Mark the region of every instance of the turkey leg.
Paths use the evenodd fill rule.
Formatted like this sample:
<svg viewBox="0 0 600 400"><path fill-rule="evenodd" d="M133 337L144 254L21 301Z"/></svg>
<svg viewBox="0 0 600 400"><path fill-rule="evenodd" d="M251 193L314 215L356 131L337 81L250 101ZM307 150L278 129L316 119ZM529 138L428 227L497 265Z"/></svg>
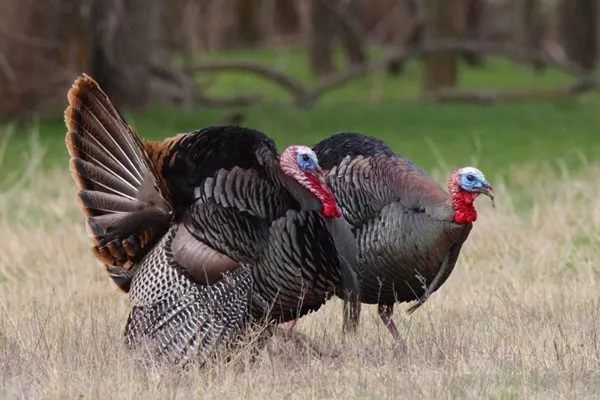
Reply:
<svg viewBox="0 0 600 400"><path fill-rule="evenodd" d="M378 312L382 321L392 335L396 342L397 347L401 354L405 354L407 350L407 346L405 342L397 328L392 318L393 312L393 304L389 305L383 304L378 304Z"/></svg>

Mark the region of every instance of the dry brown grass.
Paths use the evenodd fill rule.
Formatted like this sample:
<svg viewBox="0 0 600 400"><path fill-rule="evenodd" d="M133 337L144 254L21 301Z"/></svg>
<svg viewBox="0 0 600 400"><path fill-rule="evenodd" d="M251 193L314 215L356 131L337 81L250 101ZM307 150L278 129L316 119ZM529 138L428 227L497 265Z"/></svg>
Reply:
<svg viewBox="0 0 600 400"><path fill-rule="evenodd" d="M0 196L0 398L260 398L492 398L496 399L539 398L592 398L600 391L598 268L600 225L600 165L588 165L581 174L560 178L544 168L523 168L513 173L523 206L519 208L510 200L516 197L501 184L497 184L497 209L492 209L487 201L479 201L480 217L449 281L415 314L408 318L400 305L396 318L408 339L410 352L402 362L393 356L391 337L378 320L373 305L365 308L358 336L341 343L341 301L330 302L322 311L299 321L298 330L346 349L338 359L319 359L292 346L277 345L283 352L263 350L253 363L246 352L239 355L240 362L184 371L142 364L122 346L122 332L128 310L127 297L119 292L92 258L74 197L74 185L67 172L37 172L33 180Z"/></svg>

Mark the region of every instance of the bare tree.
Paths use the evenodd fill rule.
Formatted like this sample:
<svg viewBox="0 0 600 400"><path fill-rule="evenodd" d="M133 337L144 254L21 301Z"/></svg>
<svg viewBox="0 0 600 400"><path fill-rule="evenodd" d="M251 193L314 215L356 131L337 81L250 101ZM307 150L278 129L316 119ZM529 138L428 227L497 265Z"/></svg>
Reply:
<svg viewBox="0 0 600 400"><path fill-rule="evenodd" d="M523 2L522 17L521 42L525 47L537 50L541 49L545 31L545 23L541 8L540 0L526 0ZM541 63L538 61L533 61L532 66L534 69L539 71L545 68L545 64Z"/></svg>
<svg viewBox="0 0 600 400"><path fill-rule="evenodd" d="M468 40L479 40L481 36L485 3L485 0L463 0L463 8L462 13L464 14L463 31L463 37ZM463 58L465 59L466 63L472 66L481 66L483 63L482 55L479 53L471 52L467 51L462 54Z"/></svg>
<svg viewBox="0 0 600 400"><path fill-rule="evenodd" d="M400 20L402 24L402 29L397 30L392 39L392 44L394 51L406 47L414 47L419 45L422 39L423 28L421 18L421 13L417 0L400 0L397 6L398 11L393 15L395 20L398 16L405 17ZM392 59L386 66L387 71L390 75L395 76L401 73L404 68L404 63L399 59Z"/></svg>
<svg viewBox="0 0 600 400"><path fill-rule="evenodd" d="M338 7L339 11L337 12L340 22L340 35L342 44L349 60L352 65L362 64L366 61L366 57L363 43L364 29L362 21L363 10L364 8L362 0L345 0L345 7ZM339 5L343 3L338 1Z"/></svg>
<svg viewBox="0 0 600 400"><path fill-rule="evenodd" d="M159 19L161 0L95 0L92 12L93 29L92 46L92 74L99 83L120 106L135 109L140 109L146 106L150 94L150 90L152 57L156 42L156 33L160 25Z"/></svg>
<svg viewBox="0 0 600 400"><path fill-rule="evenodd" d="M311 0L310 7L310 30L308 36L308 50L311 68L314 74L319 76L332 73L335 69L332 57L334 26L335 20L329 6L322 0Z"/></svg>
<svg viewBox="0 0 600 400"><path fill-rule="evenodd" d="M561 19L561 30L564 48L569 59L586 69L590 70L594 69L598 55L598 30L597 26L598 20L598 0L561 0L559 11Z"/></svg>
<svg viewBox="0 0 600 400"><path fill-rule="evenodd" d="M261 41L263 37L263 31L262 26L264 21L261 21L261 12L263 7L262 3L267 0L237 0L236 8L237 24L237 37L236 44L251 46L255 45Z"/></svg>
<svg viewBox="0 0 600 400"><path fill-rule="evenodd" d="M423 0L423 7L425 22L425 29L424 33L425 43L441 39L450 39L456 37L457 30L455 25L457 13L460 9L460 5L453 1L441 0ZM426 92L433 92L439 89L451 88L456 85L457 77L457 63L454 51L443 52L430 54L424 56L424 84Z"/></svg>
<svg viewBox="0 0 600 400"><path fill-rule="evenodd" d="M275 22L276 31L282 34L291 34L299 31L301 23L298 8L298 4L296 1L284 0L275 0Z"/></svg>
<svg viewBox="0 0 600 400"><path fill-rule="evenodd" d="M19 117L54 112L64 104L64 96L75 74L85 68L88 57L86 45L86 24L83 20L87 17L86 9L87 1L67 0L47 0L43 2L33 0L9 1L0 1L0 116Z"/></svg>

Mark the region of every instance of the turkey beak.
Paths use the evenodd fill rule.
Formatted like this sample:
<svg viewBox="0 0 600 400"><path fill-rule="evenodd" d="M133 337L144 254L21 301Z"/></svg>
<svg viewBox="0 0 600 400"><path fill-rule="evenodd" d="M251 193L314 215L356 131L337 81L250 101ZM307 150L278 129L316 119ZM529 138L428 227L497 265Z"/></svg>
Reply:
<svg viewBox="0 0 600 400"><path fill-rule="evenodd" d="M485 182L482 187L479 191L479 193L483 194L490 198L492 202L492 205L495 209L495 201L493 188L489 183Z"/></svg>

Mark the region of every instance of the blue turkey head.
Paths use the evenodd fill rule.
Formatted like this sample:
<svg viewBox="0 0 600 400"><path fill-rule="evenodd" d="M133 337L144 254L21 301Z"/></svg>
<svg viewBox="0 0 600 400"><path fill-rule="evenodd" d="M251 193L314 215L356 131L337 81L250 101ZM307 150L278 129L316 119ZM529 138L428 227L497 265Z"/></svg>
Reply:
<svg viewBox="0 0 600 400"><path fill-rule="evenodd" d="M309 148L303 146L299 146L297 153L296 161L301 170L313 172L320 171L320 168L318 163L316 154Z"/></svg>
<svg viewBox="0 0 600 400"><path fill-rule="evenodd" d="M463 190L470 192L483 194L489 197L493 203L494 197L493 188L486 179L483 173L478 169L474 167L464 167L458 171L460 181L460 185Z"/></svg>

